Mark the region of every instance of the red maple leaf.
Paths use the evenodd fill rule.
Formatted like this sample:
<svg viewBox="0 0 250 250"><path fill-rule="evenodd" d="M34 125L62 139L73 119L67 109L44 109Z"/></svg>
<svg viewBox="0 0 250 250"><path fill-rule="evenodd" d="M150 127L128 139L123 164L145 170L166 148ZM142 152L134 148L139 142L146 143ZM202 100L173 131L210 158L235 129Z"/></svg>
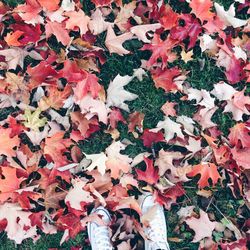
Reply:
<svg viewBox="0 0 250 250"><path fill-rule="evenodd" d="M189 177L193 177L199 174L200 174L200 178L198 182L198 184L199 188L203 188L207 186L209 186L209 184L208 180L211 179L213 185L215 185L221 177L217 169L217 167L215 164L211 163L200 163L202 164L195 165L191 171L186 175Z"/></svg>
<svg viewBox="0 0 250 250"><path fill-rule="evenodd" d="M161 70L163 69L158 68L152 71L151 70L153 81L154 79L155 85L157 88L161 88L168 92L177 90L177 86L174 82L173 79L181 74L181 70L176 67L172 67L174 68L167 69Z"/></svg>
<svg viewBox="0 0 250 250"><path fill-rule="evenodd" d="M242 146L243 147L250 147L250 124L244 123L237 123L235 126L230 129L230 133L228 137L230 142L232 146L237 146L240 141Z"/></svg>
<svg viewBox="0 0 250 250"><path fill-rule="evenodd" d="M112 129L116 128L118 122L120 121L124 123L125 125L126 121L123 116L120 110L121 109L116 108L113 108L109 114L110 125Z"/></svg>
<svg viewBox="0 0 250 250"><path fill-rule="evenodd" d="M99 92L102 88L100 84L98 82L98 77L94 74L93 74L86 72L85 77L82 81L78 82L75 88L74 89L74 95L77 101L80 100L88 94L89 91L94 99L95 98L97 97Z"/></svg>
<svg viewBox="0 0 250 250"><path fill-rule="evenodd" d="M183 188L181 183L177 183L176 185L168 189L162 193L160 191L156 190L155 189L154 194L155 200L161 205L165 205L163 206L167 209L170 209L172 204L176 202L177 198L182 196L185 194L185 190Z"/></svg>
<svg viewBox="0 0 250 250"><path fill-rule="evenodd" d="M158 181L159 180L158 167L154 167L153 162L153 160L146 157L144 157L144 160L146 164L146 169L147 170L143 171L139 169L134 170L136 171L138 180L144 181L151 185L156 184Z"/></svg>
<svg viewBox="0 0 250 250"><path fill-rule="evenodd" d="M175 39L181 42L183 42L184 39L189 38L189 40L188 49L193 48L197 40L198 36L201 32L202 30L202 28L199 22L196 18L189 14L184 14L180 16L179 21L179 25L178 25L174 27L170 30L170 34L173 40L174 39ZM185 24L182 25L180 24L181 22Z"/></svg>
<svg viewBox="0 0 250 250"><path fill-rule="evenodd" d="M165 41L161 40L160 35L156 34L155 34L153 40L152 38L151 44L146 44L140 49L143 50L151 50L152 52L152 54L150 58L147 63L148 68L149 67L153 65L157 62L158 59L161 59L163 67L165 67L166 64L168 60L169 56L171 56L171 51L175 46L178 42L177 40L173 40L169 35L168 37Z"/></svg>
<svg viewBox="0 0 250 250"><path fill-rule="evenodd" d="M199 18L203 23L203 21L207 21L213 18L215 14L210 11L213 5L211 1L212 0L193 0L190 2L190 6L192 9L192 13L194 13L198 19Z"/></svg>
<svg viewBox="0 0 250 250"><path fill-rule="evenodd" d="M164 141L164 136L162 132L160 131L156 133L154 132L150 132L150 130L149 129L145 129L143 132L143 136L142 134L141 138L143 141L143 145L147 147L152 147L152 144L155 143L162 141Z"/></svg>

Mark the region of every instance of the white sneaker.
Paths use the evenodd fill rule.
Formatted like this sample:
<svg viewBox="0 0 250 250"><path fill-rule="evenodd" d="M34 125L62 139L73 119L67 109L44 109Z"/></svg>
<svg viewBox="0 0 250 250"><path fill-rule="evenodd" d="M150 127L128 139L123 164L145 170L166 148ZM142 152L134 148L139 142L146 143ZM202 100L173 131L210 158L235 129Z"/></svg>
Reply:
<svg viewBox="0 0 250 250"><path fill-rule="evenodd" d="M88 234L91 245L92 250L112 250L113 248L111 244L109 232L109 227L107 226L101 226L94 222L91 222L87 224ZM97 213L97 214L102 216L102 220L107 224L111 221L111 218L109 212L104 207L100 206L92 211L92 213Z"/></svg>
<svg viewBox="0 0 250 250"><path fill-rule="evenodd" d="M159 249L164 250L170 250L169 245L167 239L167 229L165 216L163 207L159 204L155 202L153 196L150 194L140 197L140 202L142 213L142 214L146 214L153 206L156 206L156 212L151 221L149 221L149 225L148 227L144 227L144 231L146 235L150 240L145 240L145 250L155 250Z"/></svg>

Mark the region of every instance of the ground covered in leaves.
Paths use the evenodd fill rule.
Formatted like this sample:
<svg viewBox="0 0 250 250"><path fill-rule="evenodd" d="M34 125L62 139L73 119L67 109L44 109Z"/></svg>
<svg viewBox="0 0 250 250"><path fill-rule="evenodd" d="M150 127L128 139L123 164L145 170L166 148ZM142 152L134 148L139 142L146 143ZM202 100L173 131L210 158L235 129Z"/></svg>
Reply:
<svg viewBox="0 0 250 250"><path fill-rule="evenodd" d="M89 214L93 207L104 205L112 215L112 243L119 250L142 249L143 235L142 227L147 225L150 215L142 215L136 198L143 192L151 192L156 200L165 207L169 241L171 249L246 249L249 238L250 164L250 96L249 78L250 65L248 61L250 45L249 0L144 0L75 0L3 0L0 4L0 229L0 249L90 249L85 226L90 221L100 222L100 217Z"/></svg>

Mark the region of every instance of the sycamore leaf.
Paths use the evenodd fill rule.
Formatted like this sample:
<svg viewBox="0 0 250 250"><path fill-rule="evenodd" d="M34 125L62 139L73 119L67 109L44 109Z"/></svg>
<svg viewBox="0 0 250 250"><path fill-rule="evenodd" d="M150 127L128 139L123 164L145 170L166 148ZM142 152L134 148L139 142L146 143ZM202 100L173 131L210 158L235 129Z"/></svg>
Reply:
<svg viewBox="0 0 250 250"><path fill-rule="evenodd" d="M107 32L105 43L105 44L108 49L110 53L116 53L120 55L122 55L130 53L131 52L127 50L122 46L125 41L132 39L133 35L132 33L125 33L121 35L117 36L116 35L111 25L109 25Z"/></svg>
<svg viewBox="0 0 250 250"><path fill-rule="evenodd" d="M158 181L159 180L158 167L155 167L153 164L153 160L146 157L144 157L144 161L146 164L146 169L147 170L143 171L139 169L134 170L136 171L138 180L144 181L151 185L156 184Z"/></svg>
<svg viewBox="0 0 250 250"><path fill-rule="evenodd" d="M25 110L24 117L25 121L23 122L24 126L31 129L35 131L39 131L39 128L44 127L47 122L47 117L39 118L41 114L41 110L38 108L33 112L30 111L32 110Z"/></svg>
<svg viewBox="0 0 250 250"><path fill-rule="evenodd" d="M77 13L76 11L66 12L64 15L70 18L66 21L66 29L73 30L75 27L79 27L81 36L82 35L85 34L88 30L88 24L90 20L90 18L80 9Z"/></svg>
<svg viewBox="0 0 250 250"><path fill-rule="evenodd" d="M189 227L193 230L194 230L195 234L193 241L194 242L198 242L207 237L212 237L212 233L215 228L217 222L212 222L210 221L207 213L202 210L200 210L200 217L198 218L192 217L185 220L187 221L185 221Z"/></svg>
<svg viewBox="0 0 250 250"><path fill-rule="evenodd" d="M109 107L114 106L122 109L126 111L129 111L128 105L125 103L123 102L127 101L131 101L137 98L138 96L125 90L124 91L124 86L125 86L130 82L131 82L134 77L135 76L121 76L118 74L114 79L112 82L110 82L107 92L107 106Z"/></svg>
<svg viewBox="0 0 250 250"><path fill-rule="evenodd" d="M231 5L228 11L225 10L224 7L215 2L214 5L215 8L218 16L224 23L224 24L228 26L230 25L236 28L243 26L247 24L247 20L243 20L236 18L235 17L235 10L234 3Z"/></svg>
<svg viewBox="0 0 250 250"><path fill-rule="evenodd" d="M18 136L17 135L11 138L10 137L11 132L12 134L12 129L10 128L4 128L0 126L1 141L0 146L0 154L3 154L7 156L8 157L12 157L16 156L16 153L14 149L12 148L17 147L18 147L20 143L20 140Z"/></svg>
<svg viewBox="0 0 250 250"><path fill-rule="evenodd" d="M45 30L46 38L48 38L52 35L55 35L58 41L62 43L65 46L69 45L71 39L68 33L64 27L62 23L54 22L52 22L48 21L45 26Z"/></svg>
<svg viewBox="0 0 250 250"><path fill-rule="evenodd" d="M203 188L207 186L209 186L209 184L208 180L211 179L213 187L216 184L221 177L217 169L217 167L215 164L211 163L207 163L203 162L203 163L193 166L193 169L186 175L189 177L193 177L199 174L200 174L200 178L198 182L198 184L199 188Z"/></svg>
<svg viewBox="0 0 250 250"><path fill-rule="evenodd" d="M78 180L76 180L73 184L73 188L69 191L65 198L65 202L66 204L68 203L70 207L75 209L78 210L82 210L82 205L87 204L88 204L94 201L94 199L88 191L83 190L83 188L86 184L86 181Z"/></svg>

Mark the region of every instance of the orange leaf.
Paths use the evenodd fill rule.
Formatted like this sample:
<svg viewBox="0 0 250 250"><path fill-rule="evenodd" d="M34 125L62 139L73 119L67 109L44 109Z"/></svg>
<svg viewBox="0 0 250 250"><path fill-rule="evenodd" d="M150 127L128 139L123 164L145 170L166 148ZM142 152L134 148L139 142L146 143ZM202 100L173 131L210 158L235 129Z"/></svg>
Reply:
<svg viewBox="0 0 250 250"><path fill-rule="evenodd" d="M192 12L196 15L196 17L200 19L202 22L206 20L207 21L211 19L214 15L215 14L210 11L212 4L211 0L192 0L190 3L190 7L192 8Z"/></svg>
<svg viewBox="0 0 250 250"><path fill-rule="evenodd" d="M215 164L211 163L200 163L202 164L195 165L191 171L186 175L189 177L193 177L199 174L200 174L200 178L198 182L198 184L199 188L203 188L210 185L208 181L209 179L210 178L214 186L216 184L221 177L217 169L217 167Z"/></svg>
<svg viewBox="0 0 250 250"><path fill-rule="evenodd" d="M59 8L59 4L60 0L38 0L38 1L42 7L46 8L49 11L54 11L58 9Z"/></svg>
<svg viewBox="0 0 250 250"><path fill-rule="evenodd" d="M228 137L231 144L233 146L237 145L239 141L240 141L243 147L250 147L250 127L246 125L248 124L243 123L239 123L230 129L230 133Z"/></svg>
<svg viewBox="0 0 250 250"><path fill-rule="evenodd" d="M22 46L22 43L21 43L17 40L25 33L22 31L17 30L17 31L6 34L8 35L4 38L6 42L9 46Z"/></svg>
<svg viewBox="0 0 250 250"><path fill-rule="evenodd" d="M1 167L1 172L2 178L0 178L0 193L1 191L0 198L0 203L2 203L6 201L7 199L12 197L15 190L19 189L19 186L22 181L22 178L18 179L16 175L16 168L8 167Z"/></svg>
<svg viewBox="0 0 250 250"><path fill-rule="evenodd" d="M10 134L12 133L12 129L10 128L6 128L0 127L1 142L0 145L0 154L3 154L9 157L17 156L15 150L13 150L14 147L18 147L20 143L20 138L19 140L18 136L13 136L15 137L10 138Z"/></svg>
<svg viewBox="0 0 250 250"><path fill-rule="evenodd" d="M71 39L68 33L64 27L62 23L54 22L50 22L49 20L45 26L46 39L47 37L48 39L51 35L55 35L58 41L62 43L65 47L66 46L70 43Z"/></svg>

